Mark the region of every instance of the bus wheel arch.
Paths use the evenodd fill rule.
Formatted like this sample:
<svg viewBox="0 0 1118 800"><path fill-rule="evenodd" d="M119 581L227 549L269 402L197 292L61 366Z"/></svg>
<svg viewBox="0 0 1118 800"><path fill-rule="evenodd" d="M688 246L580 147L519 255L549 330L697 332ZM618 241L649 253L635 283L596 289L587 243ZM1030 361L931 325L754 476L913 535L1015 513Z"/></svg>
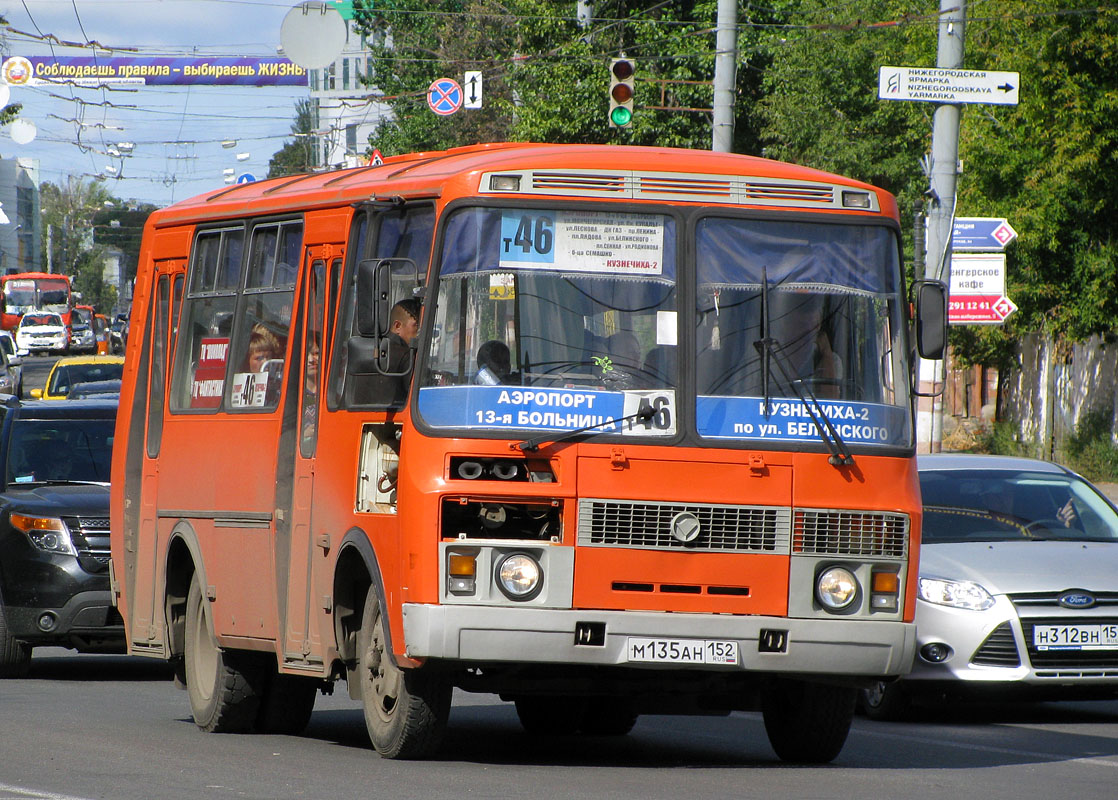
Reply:
<svg viewBox="0 0 1118 800"><path fill-rule="evenodd" d="M187 601L190 586L196 572L202 572L202 586L205 586L204 569L196 535L189 523L182 521L174 527L168 544L165 573L164 609L168 652L176 668L176 680L182 678L182 660L185 650L185 622Z"/></svg>
<svg viewBox="0 0 1118 800"><path fill-rule="evenodd" d="M333 622L338 655L348 678L356 666L357 656L357 636L361 623L365 599L370 586L376 584L383 598L383 589L375 554L364 532L354 529L347 533L340 546L333 579ZM354 682L350 681L350 694L353 699L359 699L354 693Z"/></svg>

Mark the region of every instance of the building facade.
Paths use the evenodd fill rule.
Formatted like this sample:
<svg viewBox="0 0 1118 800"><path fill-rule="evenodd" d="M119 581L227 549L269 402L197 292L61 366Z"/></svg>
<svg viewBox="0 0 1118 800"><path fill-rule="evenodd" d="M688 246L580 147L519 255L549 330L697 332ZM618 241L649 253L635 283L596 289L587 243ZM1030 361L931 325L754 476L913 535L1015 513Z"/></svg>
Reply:
<svg viewBox="0 0 1118 800"><path fill-rule="evenodd" d="M7 274L22 272L39 271L41 267L42 239L42 227L40 211L39 174L39 164L37 159L21 157L8 159L0 157L0 218L0 273Z"/></svg>
<svg viewBox="0 0 1118 800"><path fill-rule="evenodd" d="M370 137L382 120L391 115L389 107L372 99L378 92L371 83L374 77L374 64L369 55L366 39L354 29L352 9L348 4L339 4L338 9L347 25L347 39L342 52L325 68L308 70L310 97L316 113L315 140L315 166L324 169L358 166L367 162L367 153L370 149Z"/></svg>

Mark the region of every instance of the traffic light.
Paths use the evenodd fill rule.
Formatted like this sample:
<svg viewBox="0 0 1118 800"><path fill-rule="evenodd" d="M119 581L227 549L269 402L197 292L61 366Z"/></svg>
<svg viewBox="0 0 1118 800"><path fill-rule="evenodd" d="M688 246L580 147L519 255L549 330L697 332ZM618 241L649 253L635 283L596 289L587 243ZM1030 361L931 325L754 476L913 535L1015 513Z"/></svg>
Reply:
<svg viewBox="0 0 1118 800"><path fill-rule="evenodd" d="M632 122L633 110L635 62L630 58L620 57L611 60L610 69L610 81L609 98L610 102L609 123L611 127L626 127Z"/></svg>

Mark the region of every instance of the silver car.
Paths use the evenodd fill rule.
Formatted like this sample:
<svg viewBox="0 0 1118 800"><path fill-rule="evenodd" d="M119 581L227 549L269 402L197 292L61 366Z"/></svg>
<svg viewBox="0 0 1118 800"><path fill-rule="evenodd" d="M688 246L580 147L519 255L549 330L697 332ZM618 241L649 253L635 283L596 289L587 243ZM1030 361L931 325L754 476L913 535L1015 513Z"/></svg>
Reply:
<svg viewBox="0 0 1118 800"><path fill-rule="evenodd" d="M923 530L916 601L917 653L910 675L864 693L861 706L869 717L888 719L903 717L911 702L961 694L990 700L1010 695L1038 699L1109 698L1118 697L1118 510L1090 483L1062 466L1034 459L958 454L919 455L918 466L923 502Z"/></svg>

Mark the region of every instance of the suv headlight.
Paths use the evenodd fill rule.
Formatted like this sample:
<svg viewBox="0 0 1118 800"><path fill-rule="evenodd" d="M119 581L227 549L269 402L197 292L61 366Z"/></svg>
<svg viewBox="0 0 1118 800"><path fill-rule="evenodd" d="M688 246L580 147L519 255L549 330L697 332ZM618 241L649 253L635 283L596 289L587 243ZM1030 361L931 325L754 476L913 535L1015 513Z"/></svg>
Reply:
<svg viewBox="0 0 1118 800"><path fill-rule="evenodd" d="M942 579L919 577L918 582L918 597L930 603L969 610L982 611L995 606L995 599L984 587L974 581L954 581Z"/></svg>
<svg viewBox="0 0 1118 800"><path fill-rule="evenodd" d="M10 517L12 526L26 534L35 546L41 550L53 553L78 556L77 552L74 546L68 528L60 518L46 518L34 517L13 513Z"/></svg>

